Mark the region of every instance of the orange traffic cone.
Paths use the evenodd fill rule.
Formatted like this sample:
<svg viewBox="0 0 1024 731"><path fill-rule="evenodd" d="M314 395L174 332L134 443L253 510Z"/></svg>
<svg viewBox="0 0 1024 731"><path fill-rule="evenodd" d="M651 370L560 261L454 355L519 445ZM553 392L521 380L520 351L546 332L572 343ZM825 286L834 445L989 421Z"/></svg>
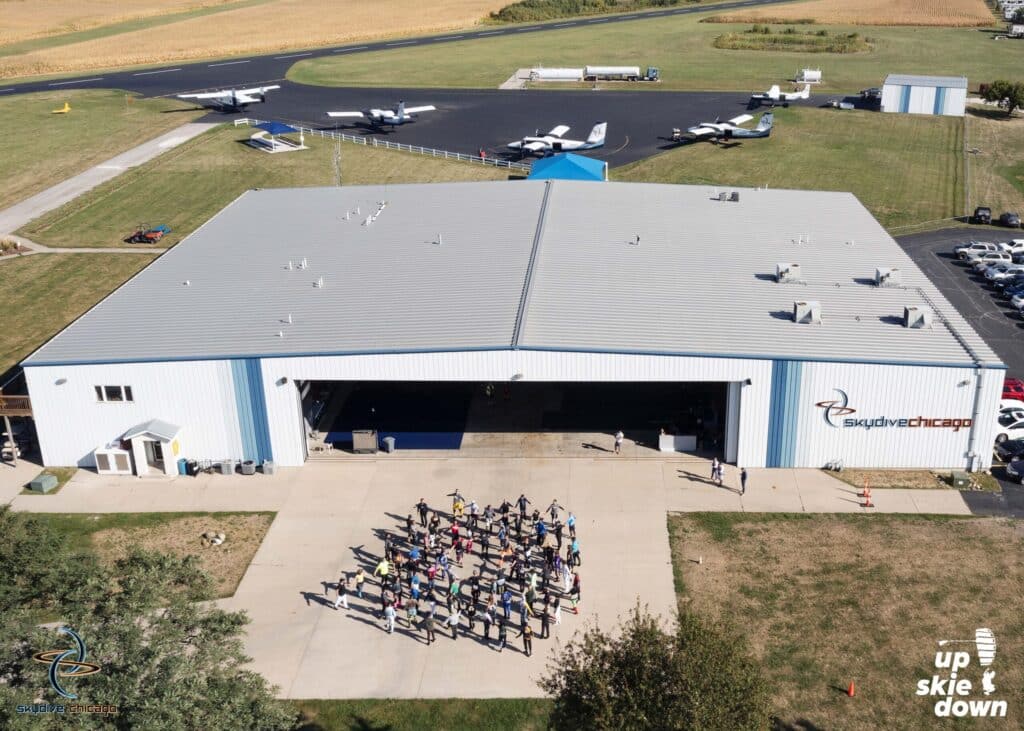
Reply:
<svg viewBox="0 0 1024 731"><path fill-rule="evenodd" d="M870 489L866 480L865 480L863 489L858 494L859 497L867 497L870 493Z"/></svg>
<svg viewBox="0 0 1024 731"><path fill-rule="evenodd" d="M851 681L848 686L847 693L848 697L854 697L855 695L855 685L853 681Z"/></svg>
<svg viewBox="0 0 1024 731"><path fill-rule="evenodd" d="M864 492L862 495L865 499L864 504L863 502L862 507L869 508L875 507L874 506L871 499L871 493L869 488L865 487Z"/></svg>

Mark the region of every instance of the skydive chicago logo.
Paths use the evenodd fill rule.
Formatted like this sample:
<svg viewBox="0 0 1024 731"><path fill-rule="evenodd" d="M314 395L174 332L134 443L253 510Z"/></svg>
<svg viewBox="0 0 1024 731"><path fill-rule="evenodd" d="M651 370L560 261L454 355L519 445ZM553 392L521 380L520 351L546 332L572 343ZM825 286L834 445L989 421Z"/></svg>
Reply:
<svg viewBox="0 0 1024 731"><path fill-rule="evenodd" d="M847 393L840 389L834 389L840 398L815 403L817 407L823 409L823 416L826 423L833 428L950 428L954 431L971 427L973 421L969 418L951 418L918 416L897 418L882 416L871 418L846 418L858 411L848 406L849 400Z"/></svg>
<svg viewBox="0 0 1024 731"><path fill-rule="evenodd" d="M32 655L35 661L49 666L48 679L53 689L61 696L74 701L78 696L64 687L61 678L77 678L94 674L101 671L100 665L86 661L87 653L85 643L75 631L62 626L58 631L69 636L74 643L72 648L43 651ZM40 715L45 714L118 714L117 705L76 703L66 704L33 703L18 705L16 709L18 714Z"/></svg>
<svg viewBox="0 0 1024 731"><path fill-rule="evenodd" d="M939 640L939 648L951 645L971 645L974 649L974 659L981 673L981 694L985 697L976 699L970 697L975 691L972 681L959 675L972 666L972 654L969 650L936 652L934 666L941 673L918 680L916 695L940 698L934 703L934 713L939 718L990 717L1006 717L1008 704L1005 700L994 700L987 698L997 692L994 680L996 673L991 667L996 657L996 641L993 631L987 628L977 628L973 640Z"/></svg>

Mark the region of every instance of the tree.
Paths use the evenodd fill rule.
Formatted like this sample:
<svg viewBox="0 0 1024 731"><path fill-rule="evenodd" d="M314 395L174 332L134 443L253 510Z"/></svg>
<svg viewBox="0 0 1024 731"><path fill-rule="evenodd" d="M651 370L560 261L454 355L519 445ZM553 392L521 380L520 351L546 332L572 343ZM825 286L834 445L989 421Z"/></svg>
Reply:
<svg viewBox="0 0 1024 731"><path fill-rule="evenodd" d="M1024 83L1005 80L996 80L986 87L982 96L985 100L991 102L997 102L1005 106L1008 115L1012 115L1016 109L1024 107Z"/></svg>
<svg viewBox="0 0 1024 731"><path fill-rule="evenodd" d="M1024 23L1024 8L1018 8L1013 14L1011 22L1015 24L1020 24Z"/></svg>
<svg viewBox="0 0 1024 731"><path fill-rule="evenodd" d="M615 637L595 627L588 628L581 639L564 646L556 655L538 684L555 700L550 722L554 729L624 728L641 729L766 729L770 724L767 688L759 666L749 654L744 641L731 630L685 611L680 614L671 633L664 630L658 620L638 604L630 613Z"/></svg>
<svg viewBox="0 0 1024 731"><path fill-rule="evenodd" d="M0 569L10 590L0 594L0 729L32 729L66 727L73 719L58 714L34 715L16 713L16 705L38 702L71 704L50 687L46 665L31 659L34 652L70 647L68 640L49 625L39 625L40 612L59 614L61 624L72 628L86 641L88 661L101 665L100 673L66 681L78 698L74 703L117 706L117 715L73 715L74 726L90 729L291 729L296 715L287 705L276 701L264 678L243 668L248 661L242 650L242 635L247 619L243 612L224 612L206 601L212 598L212 583L193 556L181 558L136 549L110 567L71 552L67 542L43 522L0 508L0 534L5 538L0 553ZM32 553L34 549L45 553L45 566ZM57 578L67 583L62 587L54 586ZM35 581L44 589L32 589Z"/></svg>

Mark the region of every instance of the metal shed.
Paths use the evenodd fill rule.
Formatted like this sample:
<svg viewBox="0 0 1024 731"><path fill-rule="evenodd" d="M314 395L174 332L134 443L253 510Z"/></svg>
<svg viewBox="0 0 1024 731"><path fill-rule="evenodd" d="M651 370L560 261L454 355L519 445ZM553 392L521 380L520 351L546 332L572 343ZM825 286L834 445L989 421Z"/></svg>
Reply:
<svg viewBox="0 0 1024 731"><path fill-rule="evenodd" d="M966 101L968 81L966 77L954 77L890 74L885 80L882 91L881 108L882 112L924 114L942 116L964 116Z"/></svg>

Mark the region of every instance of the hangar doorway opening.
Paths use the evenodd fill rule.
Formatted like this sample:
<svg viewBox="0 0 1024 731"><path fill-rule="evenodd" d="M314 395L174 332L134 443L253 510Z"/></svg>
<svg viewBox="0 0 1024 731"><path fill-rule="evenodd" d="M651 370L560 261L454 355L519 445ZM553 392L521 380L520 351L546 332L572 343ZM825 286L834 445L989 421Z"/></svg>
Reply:
<svg viewBox="0 0 1024 731"><path fill-rule="evenodd" d="M722 382L677 383L477 382L397 382L375 381L341 382L316 381L300 384L310 457L366 451L368 432L374 432L370 448L458 453L463 456L584 456L613 451L615 432L623 430L627 452L635 456L662 456L666 444L674 444L674 451L705 457L726 457L727 432L736 430L739 408L730 408L730 384Z"/></svg>

